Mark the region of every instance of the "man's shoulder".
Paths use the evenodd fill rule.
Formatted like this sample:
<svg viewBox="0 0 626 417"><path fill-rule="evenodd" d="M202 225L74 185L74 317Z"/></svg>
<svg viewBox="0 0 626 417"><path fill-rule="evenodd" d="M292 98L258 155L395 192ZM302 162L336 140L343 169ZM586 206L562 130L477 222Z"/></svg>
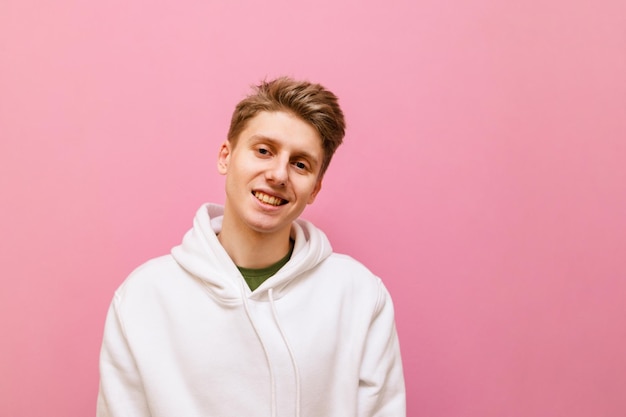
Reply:
<svg viewBox="0 0 626 417"><path fill-rule="evenodd" d="M150 287L157 285L162 285L173 278L179 276L181 270L179 266L170 254L159 256L160 257L153 258L145 262L132 271L118 289L118 293L125 293L131 291L142 291Z"/></svg>
<svg viewBox="0 0 626 417"><path fill-rule="evenodd" d="M360 284L378 286L381 281L368 267L350 255L334 252L318 265L318 268L321 274L330 276L335 279L348 280L348 281L357 280Z"/></svg>
<svg viewBox="0 0 626 417"><path fill-rule="evenodd" d="M337 267L352 269L356 271L360 271L363 273L367 273L371 274L371 272L363 263L351 256L347 254L332 252L332 254L328 257L326 261Z"/></svg>
<svg viewBox="0 0 626 417"><path fill-rule="evenodd" d="M386 302L389 296L383 281L367 267L362 263L349 255L338 253L332 253L314 269L310 280L306 280L310 286L306 289L311 295L315 294L328 300L330 304L345 305L351 305L356 309L363 308L362 313L379 311Z"/></svg>
<svg viewBox="0 0 626 417"><path fill-rule="evenodd" d="M141 279L136 277L140 277L149 276L160 273L168 269L177 265L173 258L171 254L167 254L150 259L137 267L130 273L128 278Z"/></svg>

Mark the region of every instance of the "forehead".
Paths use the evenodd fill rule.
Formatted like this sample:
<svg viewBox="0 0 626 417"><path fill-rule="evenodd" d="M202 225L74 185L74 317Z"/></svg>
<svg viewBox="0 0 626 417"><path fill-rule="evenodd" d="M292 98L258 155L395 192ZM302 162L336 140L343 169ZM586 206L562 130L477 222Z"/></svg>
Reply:
<svg viewBox="0 0 626 417"><path fill-rule="evenodd" d="M246 122L246 126L237 138L237 142L244 141L246 142L267 140L275 143L278 145L295 149L300 148L306 149L307 153L323 154L321 137L315 128L311 124L292 114L284 111L278 111L272 112L262 111Z"/></svg>

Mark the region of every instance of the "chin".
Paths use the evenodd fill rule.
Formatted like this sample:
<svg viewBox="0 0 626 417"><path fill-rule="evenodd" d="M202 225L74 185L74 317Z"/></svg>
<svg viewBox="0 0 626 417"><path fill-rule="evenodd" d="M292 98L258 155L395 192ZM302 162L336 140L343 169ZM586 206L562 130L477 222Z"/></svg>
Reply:
<svg viewBox="0 0 626 417"><path fill-rule="evenodd" d="M269 234L279 233L285 229L290 230L292 224L295 219L290 219L286 221L281 221L280 223L259 221L260 222L250 222L249 227L253 230L258 233Z"/></svg>

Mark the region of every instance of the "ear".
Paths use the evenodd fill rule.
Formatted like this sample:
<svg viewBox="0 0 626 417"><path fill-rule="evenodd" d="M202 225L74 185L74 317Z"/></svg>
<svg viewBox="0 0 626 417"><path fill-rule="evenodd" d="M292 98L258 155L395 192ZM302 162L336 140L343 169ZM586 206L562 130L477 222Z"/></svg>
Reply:
<svg viewBox="0 0 626 417"><path fill-rule="evenodd" d="M313 191L308 200L307 204L311 204L314 202L317 195L321 189L322 187L322 178L318 179L316 183Z"/></svg>
<svg viewBox="0 0 626 417"><path fill-rule="evenodd" d="M227 173L231 152L231 145L228 140L223 142L219 149L217 167L218 171L221 175L225 175Z"/></svg>

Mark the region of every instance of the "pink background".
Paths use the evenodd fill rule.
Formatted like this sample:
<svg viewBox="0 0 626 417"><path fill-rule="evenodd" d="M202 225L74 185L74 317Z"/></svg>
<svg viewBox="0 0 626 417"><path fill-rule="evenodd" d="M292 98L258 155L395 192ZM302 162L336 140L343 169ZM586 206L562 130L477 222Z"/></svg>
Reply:
<svg viewBox="0 0 626 417"><path fill-rule="evenodd" d="M351 253L383 278L395 299L407 383L409 416L449 417L530 416L624 416L626 407L626 2L614 1L350 1L156 1L4 0L0 1L0 254L2 267L0 301L0 416L93 416L98 382L97 364L104 317L114 290L135 266L178 243L202 201L223 201L223 179L215 171L217 148L225 136L231 110L251 84L266 76L285 74L320 81L339 95L350 125L344 146L339 150L318 200L304 215L327 231L337 251Z"/></svg>

